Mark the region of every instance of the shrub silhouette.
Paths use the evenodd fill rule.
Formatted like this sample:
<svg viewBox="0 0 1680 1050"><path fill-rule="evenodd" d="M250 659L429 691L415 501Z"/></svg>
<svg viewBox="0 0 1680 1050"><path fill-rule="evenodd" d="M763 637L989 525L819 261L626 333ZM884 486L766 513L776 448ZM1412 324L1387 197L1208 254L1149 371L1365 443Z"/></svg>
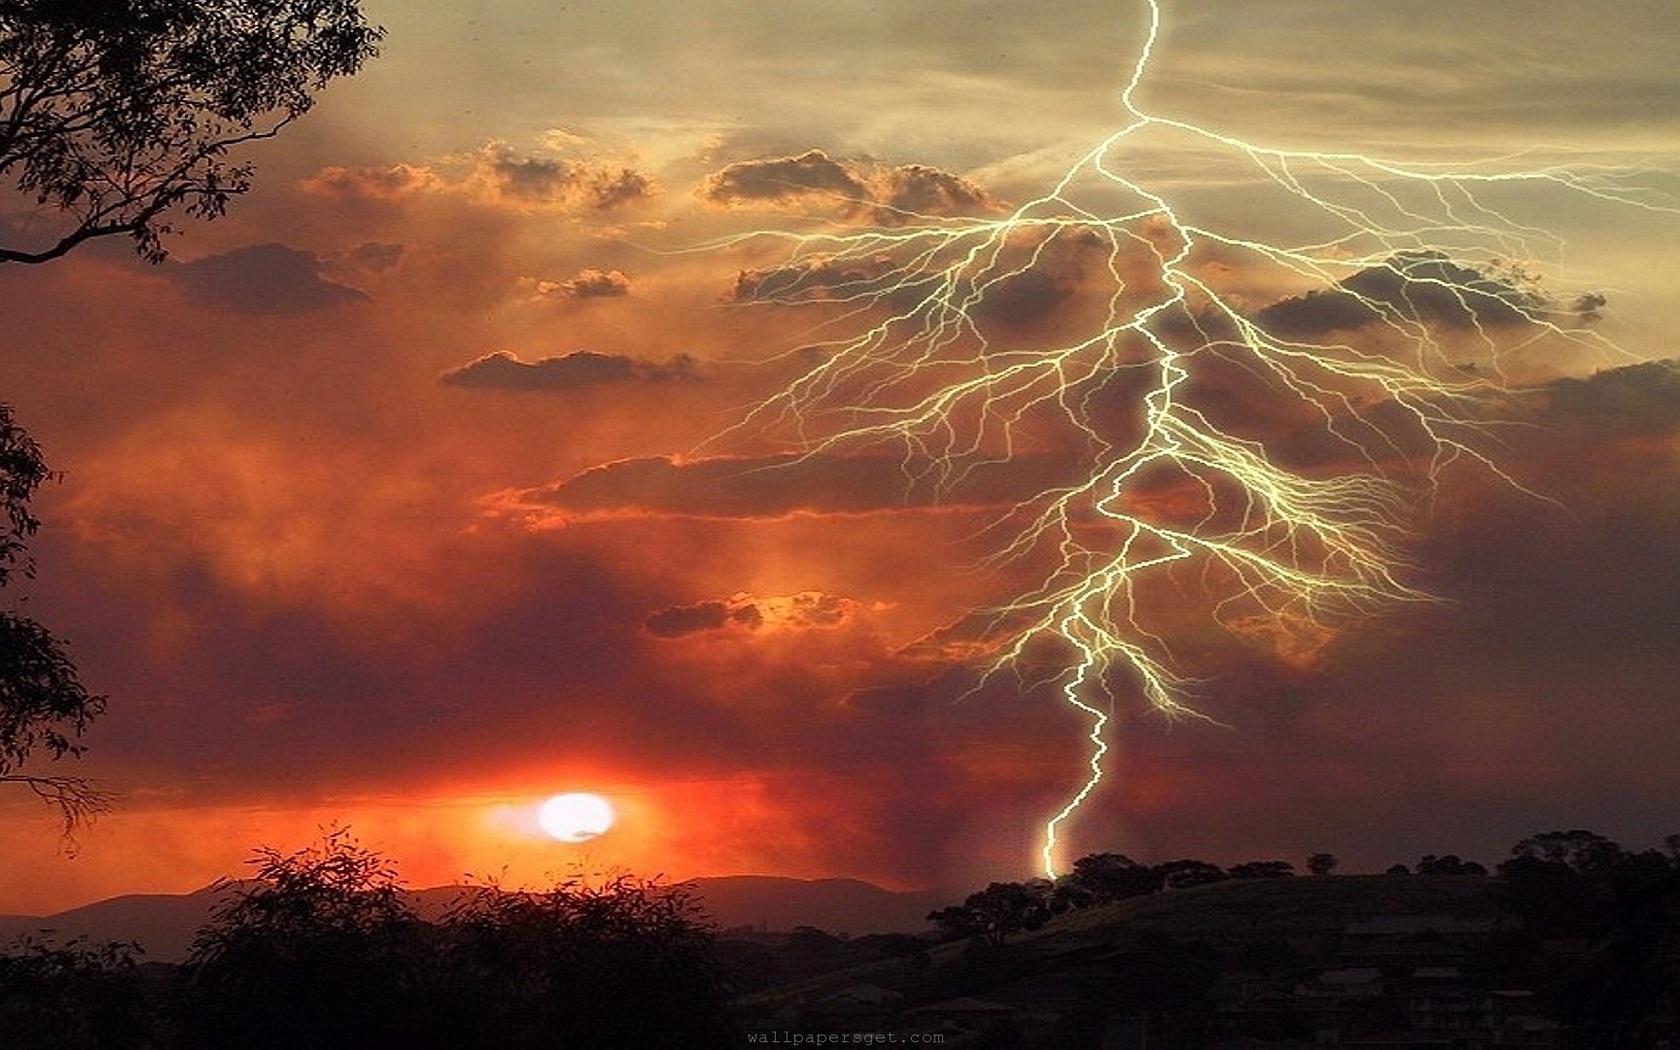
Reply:
<svg viewBox="0 0 1680 1050"><path fill-rule="evenodd" d="M285 855L271 849L258 849L256 880L215 913L209 926L200 932L185 970L179 1029L187 1046L218 1047L237 1045L256 1047L422 1045L423 1023L415 1008L423 1001L429 932L405 902L392 866L339 830L330 833L321 845Z"/></svg>
<svg viewBox="0 0 1680 1050"><path fill-rule="evenodd" d="M575 879L544 890L505 890L493 885L469 890L439 922L425 921L412 909L390 864L340 831L331 832L321 845L287 855L259 849L256 879L218 912L197 940L184 974L176 1024L184 1046L473 1048L703 1047L728 1045L734 1032L727 1010L726 988L713 954L714 936L685 892L623 875L596 885Z"/></svg>

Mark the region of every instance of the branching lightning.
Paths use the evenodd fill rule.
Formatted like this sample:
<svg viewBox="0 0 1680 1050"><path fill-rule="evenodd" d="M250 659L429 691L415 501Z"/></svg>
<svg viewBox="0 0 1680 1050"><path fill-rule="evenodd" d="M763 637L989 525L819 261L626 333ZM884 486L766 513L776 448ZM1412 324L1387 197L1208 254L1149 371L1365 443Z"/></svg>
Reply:
<svg viewBox="0 0 1680 1050"><path fill-rule="evenodd" d="M1495 201L1506 184L1542 185L1609 203L1672 212L1672 205L1603 169L1510 170L1497 161L1455 170L1344 153L1269 148L1147 111L1136 98L1160 39L1160 3L1147 0L1148 29L1119 97L1125 124L1072 165L1050 190L998 218L898 214L874 227L812 233L758 230L725 243L782 243L776 268L742 274L738 298L745 303L821 306L816 363L739 425L783 437L810 453L898 448L906 485L950 493L975 471L1026 457L1076 464L1004 509L985 534L998 539L990 565L1037 582L953 629L986 675L1049 675L1061 699L1089 725L1082 783L1044 825L1039 861L1053 877L1065 826L1104 778L1108 722L1123 694L1135 693L1162 715L1194 717L1193 686L1173 654L1156 586L1190 579L1224 628L1306 650L1348 619L1394 603L1432 600L1412 579L1403 540L1446 465L1467 460L1499 473L1497 428L1520 409L1501 362L1538 340L1599 344L1583 320L1602 300L1544 298L1518 269L1560 254L1556 238L1507 216ZM1323 233L1308 244L1277 244L1200 225L1162 180L1128 172L1129 150L1145 133L1169 135L1238 164ZM1228 276L1265 273L1276 287L1331 289L1294 306L1336 314L1316 327L1279 310L1255 310ZM1221 408L1205 387L1212 375L1232 376L1278 406L1270 431Z"/></svg>

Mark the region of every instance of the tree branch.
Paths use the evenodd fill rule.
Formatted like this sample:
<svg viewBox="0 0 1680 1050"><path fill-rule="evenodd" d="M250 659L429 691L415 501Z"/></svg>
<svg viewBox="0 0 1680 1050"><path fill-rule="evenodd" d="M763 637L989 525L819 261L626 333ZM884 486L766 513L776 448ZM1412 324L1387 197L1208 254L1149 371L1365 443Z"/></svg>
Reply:
<svg viewBox="0 0 1680 1050"><path fill-rule="evenodd" d="M115 793L97 788L92 782L83 778L62 776L38 776L22 774L0 774L0 783L22 784L29 789L41 800L59 810L65 838L73 843L73 836L78 829L88 824L99 814L108 812L116 799Z"/></svg>

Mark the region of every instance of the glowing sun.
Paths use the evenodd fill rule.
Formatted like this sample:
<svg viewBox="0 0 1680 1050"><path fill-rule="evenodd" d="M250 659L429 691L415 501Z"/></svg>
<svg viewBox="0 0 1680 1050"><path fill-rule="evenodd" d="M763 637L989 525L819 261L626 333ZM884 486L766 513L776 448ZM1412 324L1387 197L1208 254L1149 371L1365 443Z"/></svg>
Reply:
<svg viewBox="0 0 1680 1050"><path fill-rule="evenodd" d="M604 833L613 825L615 818L613 807L607 800L598 795L587 793L565 793L550 797L539 806L536 820L545 833L562 842L576 843L590 840Z"/></svg>

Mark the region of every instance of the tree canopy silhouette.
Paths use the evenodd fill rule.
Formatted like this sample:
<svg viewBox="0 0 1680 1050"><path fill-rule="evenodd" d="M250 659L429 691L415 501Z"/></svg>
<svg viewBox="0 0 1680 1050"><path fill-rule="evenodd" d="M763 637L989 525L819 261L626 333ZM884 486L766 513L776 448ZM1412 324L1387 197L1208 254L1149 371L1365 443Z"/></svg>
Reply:
<svg viewBox="0 0 1680 1050"><path fill-rule="evenodd" d="M418 1045L421 996L421 962L429 953L420 921L404 899L393 866L340 829L330 832L321 844L287 854L268 847L256 851L256 878L218 909L196 939L188 966L182 1032L186 1046L218 1047L239 1044L259 1047L368 1045L367 1040L390 1039L386 1045Z"/></svg>
<svg viewBox="0 0 1680 1050"><path fill-rule="evenodd" d="M104 707L105 699L86 690L59 639L37 621L14 609L0 609L0 782L21 783L60 809L67 830L105 804L105 797L81 778L25 772L23 768L39 748L55 759L81 752L76 740ZM0 403L0 588L12 583L15 575L32 576L33 568L26 545L41 524L30 510L30 499L51 473L36 442L14 421L10 407Z"/></svg>
<svg viewBox="0 0 1680 1050"><path fill-rule="evenodd" d="M256 851L256 880L239 886L199 935L184 973L175 1026L182 1047L342 1047L397 1046L417 1050L433 1048L704 1047L736 1045L735 1028L727 1010L728 990L714 955L715 936L685 892L623 875L597 884L572 879L541 890L508 890L490 884L466 892L442 919L428 920L419 914L389 861L338 829L319 844L290 854L267 848Z"/></svg>
<svg viewBox="0 0 1680 1050"><path fill-rule="evenodd" d="M366 23L357 0L0 0L0 186L9 183L23 209L0 200L0 262L45 263L94 238L126 235L144 259L160 262L173 210L205 221L222 215L232 198L251 187L254 167L229 155L237 146L271 137L311 108L315 94L332 79L353 73L374 54L384 30ZM22 765L41 749L56 759L81 752L76 740L106 703L83 686L62 642L37 621L14 610L0 611L0 782L22 783L60 810L67 832L109 800L82 778L21 772ZM28 507L35 490L51 475L38 445L0 402L0 587L33 570L25 549L40 523Z"/></svg>
<svg viewBox="0 0 1680 1050"><path fill-rule="evenodd" d="M332 79L353 73L375 52L383 30L366 23L357 0L0 0L0 172L35 208L27 223L0 226L0 262L40 263L57 258L94 237L127 235L144 258L158 262L167 255L161 238L172 230L168 217L175 208L196 219L214 219L252 185L253 165L229 157L232 149L273 135L311 108L315 94Z"/></svg>

